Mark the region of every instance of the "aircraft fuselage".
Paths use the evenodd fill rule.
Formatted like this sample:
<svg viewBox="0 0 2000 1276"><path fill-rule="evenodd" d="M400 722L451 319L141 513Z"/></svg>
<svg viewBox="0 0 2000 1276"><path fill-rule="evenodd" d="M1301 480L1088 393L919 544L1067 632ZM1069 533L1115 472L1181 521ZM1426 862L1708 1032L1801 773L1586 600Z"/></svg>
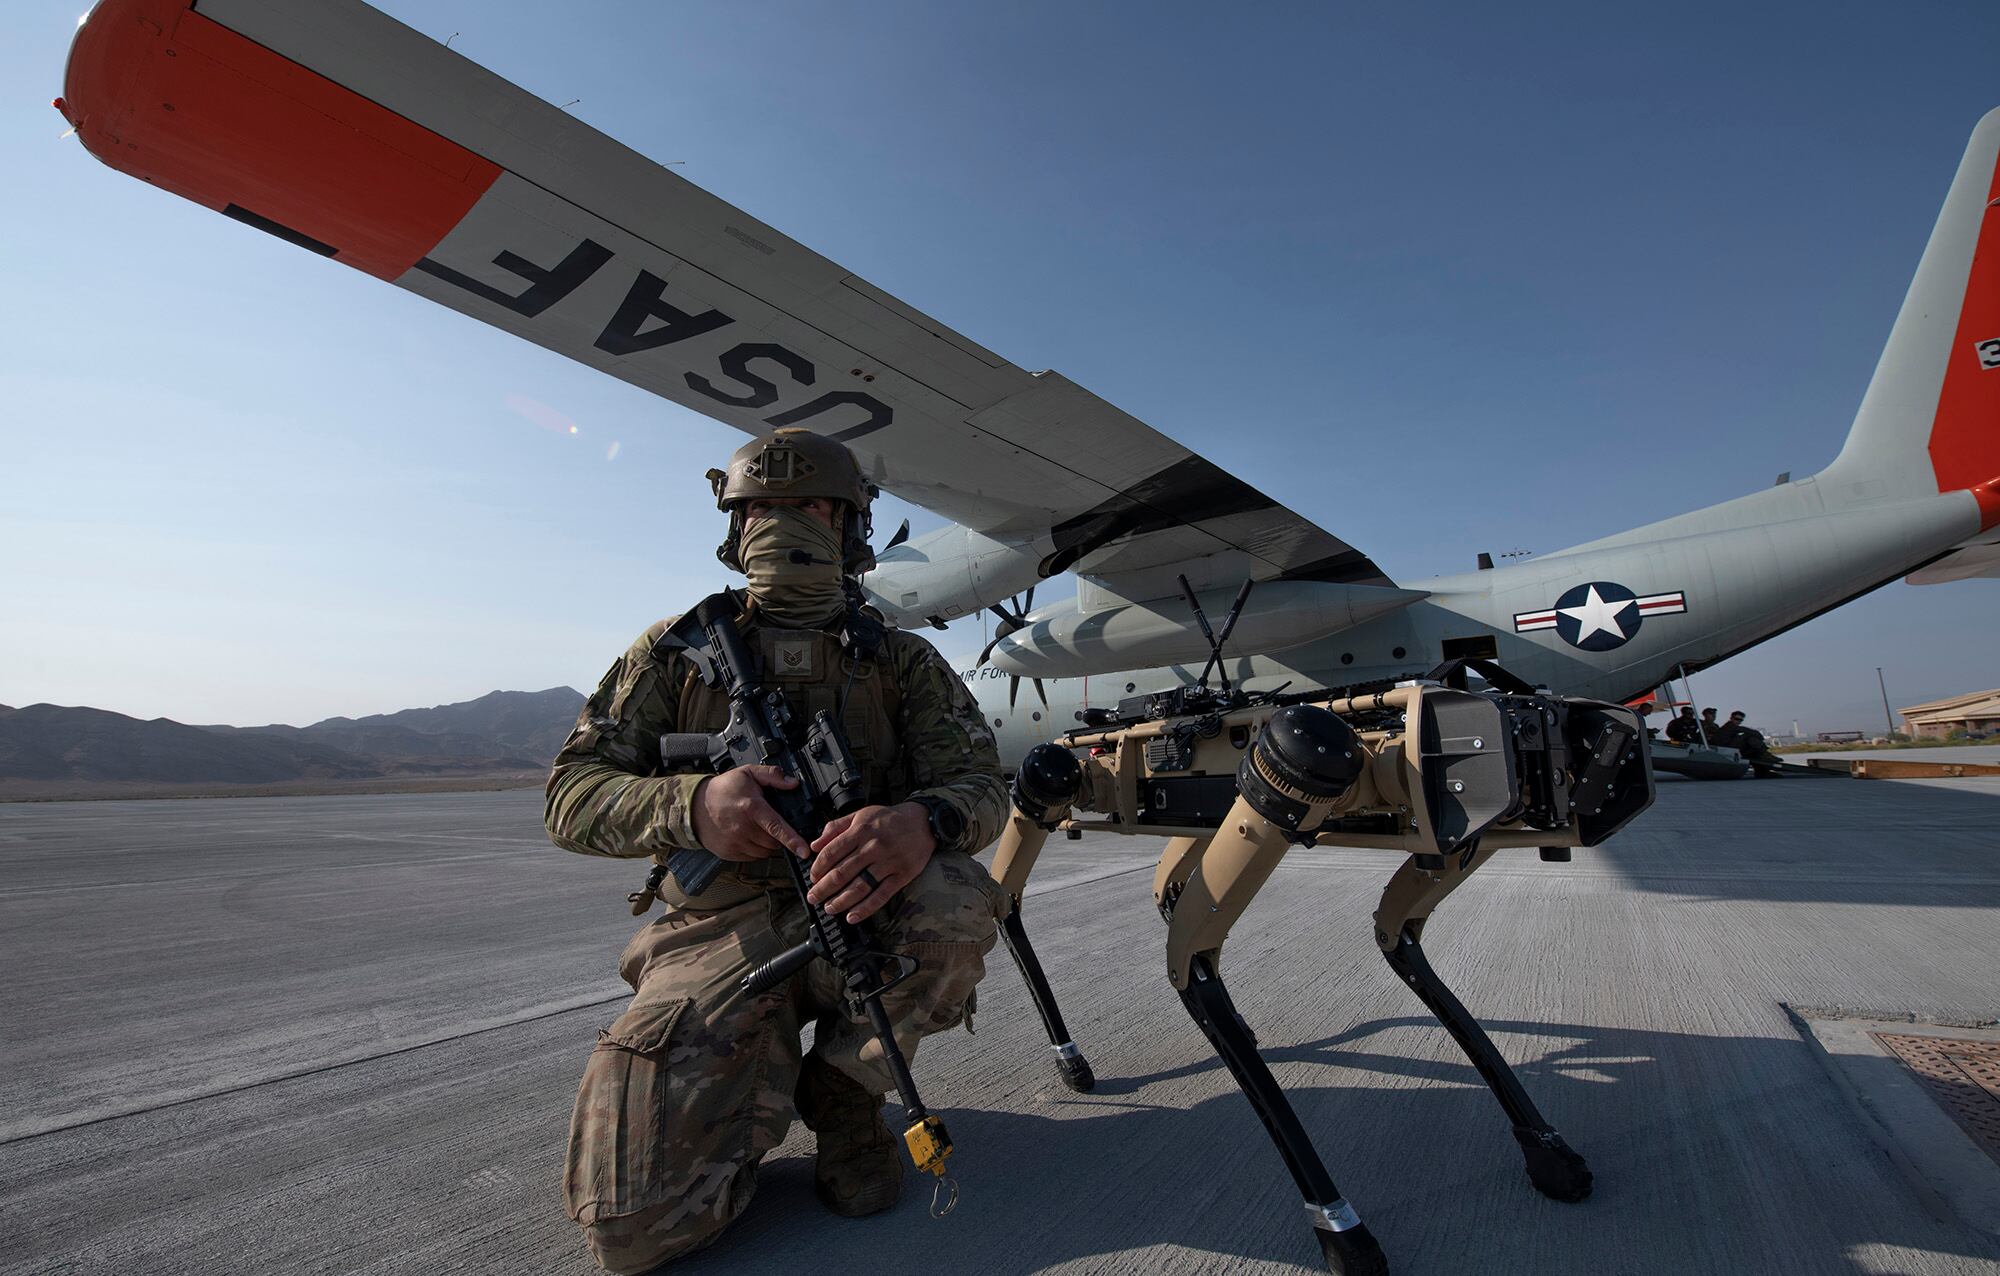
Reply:
<svg viewBox="0 0 2000 1276"><path fill-rule="evenodd" d="M1816 476L1524 563L1405 584L1428 598L1289 651L1228 656L1230 680L1254 692L1290 682L1293 690L1417 678L1455 655L1487 656L1526 681L1562 694L1617 701L1637 695L1685 670L1696 671L1892 580L1947 552L1980 524L1979 508L1963 491L1894 502L1841 500ZM1113 707L1125 695L1193 682L1201 668L1185 664L1077 678L1043 679L1046 707L1027 679L1014 691L1009 673L990 665L962 671L999 736L1003 763L1010 765L1030 747L1078 725L1084 707Z"/></svg>

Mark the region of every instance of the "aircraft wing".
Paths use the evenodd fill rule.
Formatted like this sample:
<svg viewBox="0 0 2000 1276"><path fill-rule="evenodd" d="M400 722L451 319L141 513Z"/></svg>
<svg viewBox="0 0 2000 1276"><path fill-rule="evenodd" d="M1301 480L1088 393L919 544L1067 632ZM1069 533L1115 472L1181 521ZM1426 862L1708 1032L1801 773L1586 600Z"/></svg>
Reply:
<svg viewBox="0 0 2000 1276"><path fill-rule="evenodd" d="M542 100L357 0L101 0L77 35L59 105L88 149L107 164L753 434L797 424L848 442L881 487L977 531L1044 546L1043 574L1075 569L1103 578L1219 556L1256 577L1387 584L1367 556L1059 374L1027 372Z"/></svg>

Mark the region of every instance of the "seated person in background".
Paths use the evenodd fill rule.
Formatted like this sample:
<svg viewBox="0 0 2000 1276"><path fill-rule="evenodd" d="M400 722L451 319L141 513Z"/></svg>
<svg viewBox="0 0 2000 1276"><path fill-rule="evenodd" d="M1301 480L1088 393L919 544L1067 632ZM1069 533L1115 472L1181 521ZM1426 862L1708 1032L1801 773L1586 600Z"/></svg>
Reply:
<svg viewBox="0 0 2000 1276"><path fill-rule="evenodd" d="M1693 744L1699 742L1699 734L1694 707L1686 706L1681 709L1676 717L1669 721L1665 729L1665 737L1672 742L1682 744Z"/></svg>
<svg viewBox="0 0 2000 1276"><path fill-rule="evenodd" d="M1717 738L1722 729L1717 719L1717 710L1712 707L1702 709L1700 717L1700 727L1701 735L1711 747L1724 743Z"/></svg>
<svg viewBox="0 0 2000 1276"><path fill-rule="evenodd" d="M1722 730L1723 744L1738 751L1747 760L1760 765L1776 764L1780 761L1768 747L1762 733L1745 725L1746 715L1743 710L1733 711Z"/></svg>

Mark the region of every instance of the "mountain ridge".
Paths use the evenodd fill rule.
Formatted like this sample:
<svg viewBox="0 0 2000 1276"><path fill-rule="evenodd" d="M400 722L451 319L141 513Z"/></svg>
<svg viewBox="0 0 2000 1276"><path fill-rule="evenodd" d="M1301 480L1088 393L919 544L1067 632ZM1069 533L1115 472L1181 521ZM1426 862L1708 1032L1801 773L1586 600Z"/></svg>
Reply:
<svg viewBox="0 0 2000 1276"><path fill-rule="evenodd" d="M352 718L332 717L302 727L280 724L252 727L188 724L164 717L145 720L92 706L0 706L0 782L88 786L122 784L251 786L303 782L320 783L543 771L567 735L584 702L584 694L564 685L537 692L495 691L472 700Z"/></svg>

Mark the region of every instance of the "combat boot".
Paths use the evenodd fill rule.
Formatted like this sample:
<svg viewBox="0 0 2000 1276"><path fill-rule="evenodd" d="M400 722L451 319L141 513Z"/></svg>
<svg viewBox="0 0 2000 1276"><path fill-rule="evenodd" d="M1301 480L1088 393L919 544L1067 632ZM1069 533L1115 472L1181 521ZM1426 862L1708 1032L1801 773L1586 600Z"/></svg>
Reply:
<svg viewBox="0 0 2000 1276"><path fill-rule="evenodd" d="M809 1054L803 1060L794 1100L804 1122L817 1136L815 1184L818 1197L831 1212L848 1217L863 1217L889 1208L899 1200L902 1186L902 1166L894 1139L882 1118L883 1096L871 1093L838 1069Z"/></svg>

